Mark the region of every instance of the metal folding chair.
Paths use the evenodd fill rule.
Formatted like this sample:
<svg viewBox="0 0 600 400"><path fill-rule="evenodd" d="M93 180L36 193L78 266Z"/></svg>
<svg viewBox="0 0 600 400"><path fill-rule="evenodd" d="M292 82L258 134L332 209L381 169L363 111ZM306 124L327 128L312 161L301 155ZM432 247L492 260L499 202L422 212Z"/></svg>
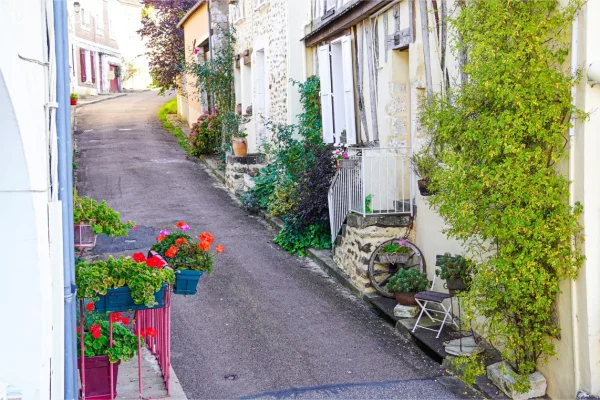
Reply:
<svg viewBox="0 0 600 400"><path fill-rule="evenodd" d="M458 327L452 316L452 302L450 294L441 292L433 291L437 274L434 274L434 278L431 286L431 290L417 293L414 297L421 309L415 325L412 330L413 333L418 328L426 329L432 331L437 332L436 338L438 338L447 321ZM432 322L441 322L440 329L435 329L421 325L419 325L424 314L426 314ZM442 320L433 316L432 313L441 314L445 315ZM450 304L447 306L443 303L450 298Z"/></svg>

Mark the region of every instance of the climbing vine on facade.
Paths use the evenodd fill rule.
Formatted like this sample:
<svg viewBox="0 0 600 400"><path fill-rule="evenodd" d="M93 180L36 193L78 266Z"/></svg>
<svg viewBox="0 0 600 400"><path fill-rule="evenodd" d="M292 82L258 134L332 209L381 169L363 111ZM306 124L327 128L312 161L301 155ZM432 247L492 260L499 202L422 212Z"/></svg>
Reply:
<svg viewBox="0 0 600 400"><path fill-rule="evenodd" d="M451 23L463 42L454 42L456 56L465 51L464 75L466 79L443 93L425 100L421 121L431 140L428 150L440 162L432 173L430 202L448 225L447 236L462 240L470 253L479 259L471 289L466 298L468 317L473 321L480 315L479 331L502 351L503 358L513 364L519 374L526 376L535 370L537 363L555 354L554 341L560 333L553 310L562 279L575 279L584 258L576 247L582 236L578 220L582 206L569 207L569 182L559 166L565 157L571 118L585 116L571 104L571 89L580 76L572 76L566 65L570 44L570 25L582 1L572 0L563 8L555 1L473 0L465 3ZM525 392L529 384L521 379L519 387Z"/></svg>

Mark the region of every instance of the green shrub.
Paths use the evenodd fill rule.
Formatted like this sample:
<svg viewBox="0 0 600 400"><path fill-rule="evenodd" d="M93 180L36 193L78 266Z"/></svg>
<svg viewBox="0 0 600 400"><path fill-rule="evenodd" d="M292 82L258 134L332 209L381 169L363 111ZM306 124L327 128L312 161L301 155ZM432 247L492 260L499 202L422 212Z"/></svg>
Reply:
<svg viewBox="0 0 600 400"><path fill-rule="evenodd" d="M515 366L517 372L525 377L535 370L537 362L555 354L554 340L560 331L554 316L554 304L560 291L559 283L566 278L575 279L584 259L574 243L581 243L581 228L578 221L582 207L568 207L569 182L556 166L565 158L570 116L580 117L584 114L571 104L571 88L579 79L581 74L572 75L565 66L570 46L570 24L583 1L572 0L562 9L557 1L531 1L476 0L464 2L452 24L462 42L456 41L454 48L465 53L464 80L444 93L426 98L420 123L428 133L440 162L431 178L436 190L428 202L436 208L448 227L445 231L449 237L463 241L468 253L485 255L479 260L471 287L463 303L468 319L475 322L479 332L501 349L503 358ZM527 390L528 382L519 380L520 389Z"/></svg>
<svg viewBox="0 0 600 400"><path fill-rule="evenodd" d="M300 230L296 229L286 222L283 228L274 240L275 243L288 252L302 256L306 256L306 249L309 248L324 249L331 248L331 244L329 227L322 224L314 224Z"/></svg>
<svg viewBox="0 0 600 400"><path fill-rule="evenodd" d="M82 223L91 225L93 231L95 235L103 234L114 237L123 236L128 236L128 231L136 225L134 221L121 222L120 214L108 206L105 200L99 203L95 200L86 196L82 198L74 191L73 199L74 224Z"/></svg>
<svg viewBox="0 0 600 400"><path fill-rule="evenodd" d="M399 293L407 293L424 291L429 287L430 283L427 278L427 274L421 272L414 268L409 269L400 269L395 275L391 277L386 285L386 289L392 292Z"/></svg>
<svg viewBox="0 0 600 400"><path fill-rule="evenodd" d="M475 271L475 264L470 260L468 260L461 255L451 256L450 253L446 253L438 259L440 269L436 271L436 275L445 280L457 280L462 279L465 284L469 285L472 280L472 275Z"/></svg>
<svg viewBox="0 0 600 400"><path fill-rule="evenodd" d="M210 114L206 112L199 117L197 122L193 124L189 135L187 141L190 155L197 156L205 154L214 154L219 150L221 143L221 118L216 114Z"/></svg>

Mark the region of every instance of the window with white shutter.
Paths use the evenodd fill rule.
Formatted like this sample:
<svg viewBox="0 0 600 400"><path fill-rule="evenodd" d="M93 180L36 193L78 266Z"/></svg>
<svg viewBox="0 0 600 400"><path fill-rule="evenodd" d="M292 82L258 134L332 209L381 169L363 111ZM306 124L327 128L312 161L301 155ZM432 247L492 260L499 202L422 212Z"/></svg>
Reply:
<svg viewBox="0 0 600 400"><path fill-rule="evenodd" d="M341 40L342 48L343 77L345 118L346 138L346 144L352 145L357 143L356 127L355 104L354 90L355 86L354 83L352 48L351 36L347 35Z"/></svg>
<svg viewBox="0 0 600 400"><path fill-rule="evenodd" d="M320 92L322 114L323 136L324 143L333 143L333 134L334 130L333 123L333 102L332 95L331 70L329 44L318 47L318 68L320 80Z"/></svg>

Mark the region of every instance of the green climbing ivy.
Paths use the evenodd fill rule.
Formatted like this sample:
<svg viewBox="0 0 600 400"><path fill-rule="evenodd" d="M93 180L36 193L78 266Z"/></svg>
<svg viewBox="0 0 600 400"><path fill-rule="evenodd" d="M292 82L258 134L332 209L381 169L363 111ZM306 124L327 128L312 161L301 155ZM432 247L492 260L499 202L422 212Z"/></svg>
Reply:
<svg viewBox="0 0 600 400"><path fill-rule="evenodd" d="M467 316L472 322L479 314L479 331L502 351L502 355L524 376L534 371L537 363L555 354L553 340L560 335L553 308L562 279L575 279L584 259L576 245L582 238L578 220L582 206L568 207L569 183L558 167L565 156L571 116L584 117L583 113L571 105L571 88L581 76L571 76L566 64L570 43L569 27L582 1L572 0L562 9L556 1L473 0L465 3L451 23L463 42L455 41L454 51L466 51L467 60L463 70L468 80L456 84L445 93L433 95L425 100L421 123L432 141L426 151L437 158L437 167L432 170L430 203L449 226L445 234L463 242L471 254L480 256L471 288L466 297ZM518 380L518 390L526 391L529 384L522 379Z"/></svg>

